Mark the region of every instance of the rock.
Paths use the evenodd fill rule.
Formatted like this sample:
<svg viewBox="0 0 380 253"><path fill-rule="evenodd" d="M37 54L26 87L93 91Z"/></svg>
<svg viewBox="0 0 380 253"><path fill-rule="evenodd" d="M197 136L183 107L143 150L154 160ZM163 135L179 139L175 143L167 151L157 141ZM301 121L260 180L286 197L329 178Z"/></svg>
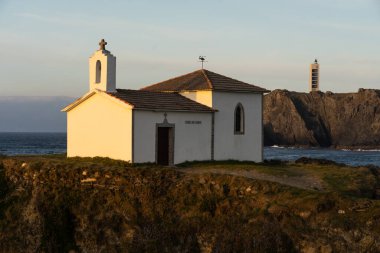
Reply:
<svg viewBox="0 0 380 253"><path fill-rule="evenodd" d="M312 246L309 245L307 246L303 248L302 248L301 252L304 253L316 253L318 252L316 248Z"/></svg>
<svg viewBox="0 0 380 253"><path fill-rule="evenodd" d="M321 253L332 253L333 251L331 246L329 245L323 245L322 247L321 245L320 252Z"/></svg>
<svg viewBox="0 0 380 253"><path fill-rule="evenodd" d="M300 216L305 219L310 217L311 213L310 211L302 211L304 212L300 212L299 215Z"/></svg>
<svg viewBox="0 0 380 253"><path fill-rule="evenodd" d="M24 168L27 166L27 163L23 162L25 163L22 163L21 167Z"/></svg>
<svg viewBox="0 0 380 253"><path fill-rule="evenodd" d="M374 242L374 238L372 236L366 235L365 234L364 238L361 239L360 242L361 245L365 247L362 248L369 248Z"/></svg>
<svg viewBox="0 0 380 253"><path fill-rule="evenodd" d="M81 183L90 183L95 182L98 180L95 178L87 178L82 180L81 179Z"/></svg>
<svg viewBox="0 0 380 253"><path fill-rule="evenodd" d="M300 93L281 90L275 90L264 97L264 139L265 145L284 145L334 147L351 148L349 147L380 148L380 90L360 89L358 93L348 93L342 94L334 93ZM347 132L347 126L351 128Z"/></svg>
<svg viewBox="0 0 380 253"><path fill-rule="evenodd" d="M258 194L258 191L256 190L251 190L251 192L250 193L254 195Z"/></svg>
<svg viewBox="0 0 380 253"><path fill-rule="evenodd" d="M306 157L301 157L294 162L297 164L310 164L327 165L331 165L344 166L344 164L342 163L338 163L330 160L324 159L318 159Z"/></svg>
<svg viewBox="0 0 380 253"><path fill-rule="evenodd" d="M268 212L271 214L277 214L277 215L284 211L284 208L281 207L277 205L273 205L268 208Z"/></svg>

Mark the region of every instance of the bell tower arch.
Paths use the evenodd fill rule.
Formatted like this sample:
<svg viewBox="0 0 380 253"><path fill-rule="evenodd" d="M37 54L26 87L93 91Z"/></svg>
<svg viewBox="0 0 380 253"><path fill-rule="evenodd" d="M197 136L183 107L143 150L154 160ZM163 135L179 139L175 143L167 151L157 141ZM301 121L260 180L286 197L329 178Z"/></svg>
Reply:
<svg viewBox="0 0 380 253"><path fill-rule="evenodd" d="M116 92L116 57L111 54L105 47L107 43L103 38L99 44L100 48L89 58L89 81L90 91L97 89L108 92Z"/></svg>

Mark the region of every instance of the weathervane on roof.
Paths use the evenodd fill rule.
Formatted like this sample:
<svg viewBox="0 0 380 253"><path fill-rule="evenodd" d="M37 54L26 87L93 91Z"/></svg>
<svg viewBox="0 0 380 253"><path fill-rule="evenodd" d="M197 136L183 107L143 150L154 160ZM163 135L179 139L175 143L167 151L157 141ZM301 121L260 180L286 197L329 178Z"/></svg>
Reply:
<svg viewBox="0 0 380 253"><path fill-rule="evenodd" d="M199 60L201 61L198 61L202 63L202 68L203 70L204 62L208 62L206 60L206 56L199 56Z"/></svg>

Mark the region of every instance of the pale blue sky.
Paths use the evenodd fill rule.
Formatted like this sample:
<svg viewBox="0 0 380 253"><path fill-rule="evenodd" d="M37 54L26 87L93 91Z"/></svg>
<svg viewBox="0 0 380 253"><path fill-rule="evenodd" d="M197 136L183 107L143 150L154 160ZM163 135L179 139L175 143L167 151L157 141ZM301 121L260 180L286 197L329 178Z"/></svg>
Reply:
<svg viewBox="0 0 380 253"><path fill-rule="evenodd" d="M121 88L136 88L199 69L200 65L197 61L198 55L207 55L207 69L270 89L279 88L300 91L308 91L308 65L317 57L321 64L321 89L342 92L356 91L359 87L380 88L380 0L226 0L190 1L170 0L150 1L144 0L100 1L0 0L0 96L39 95L80 96L88 90L88 58L98 47L99 40L104 37L109 43L108 48L117 58L117 85Z"/></svg>

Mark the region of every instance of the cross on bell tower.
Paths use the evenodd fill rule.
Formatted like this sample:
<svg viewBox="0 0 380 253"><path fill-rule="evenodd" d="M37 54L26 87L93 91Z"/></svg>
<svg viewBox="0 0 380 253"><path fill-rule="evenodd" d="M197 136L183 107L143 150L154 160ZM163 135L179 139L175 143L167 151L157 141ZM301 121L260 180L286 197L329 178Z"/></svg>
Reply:
<svg viewBox="0 0 380 253"><path fill-rule="evenodd" d="M106 50L105 47L108 43L103 39L99 42L100 49L98 50Z"/></svg>

